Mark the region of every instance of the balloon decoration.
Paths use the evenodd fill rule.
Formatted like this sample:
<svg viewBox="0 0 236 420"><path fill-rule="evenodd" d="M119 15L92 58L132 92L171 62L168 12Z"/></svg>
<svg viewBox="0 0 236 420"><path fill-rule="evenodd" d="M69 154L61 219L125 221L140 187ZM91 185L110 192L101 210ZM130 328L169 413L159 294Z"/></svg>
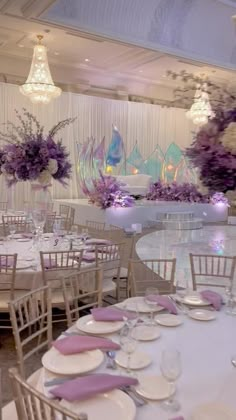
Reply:
<svg viewBox="0 0 236 420"><path fill-rule="evenodd" d="M98 144L93 136L82 144L77 143L78 159L77 169L79 184L85 196L94 191L95 185L97 180L101 179L101 175L110 175L114 176L119 174L126 175L147 174L152 176L153 181L161 180L162 182L169 183L175 181L178 183L182 183L186 182L197 183L197 173L190 165L182 150L175 143L171 143L165 153L158 144L151 154L146 158L143 157L138 147L138 143L136 142L130 154L126 157L126 153L123 140L117 128L118 127L112 126L112 138L107 151L105 145L105 137Z"/></svg>

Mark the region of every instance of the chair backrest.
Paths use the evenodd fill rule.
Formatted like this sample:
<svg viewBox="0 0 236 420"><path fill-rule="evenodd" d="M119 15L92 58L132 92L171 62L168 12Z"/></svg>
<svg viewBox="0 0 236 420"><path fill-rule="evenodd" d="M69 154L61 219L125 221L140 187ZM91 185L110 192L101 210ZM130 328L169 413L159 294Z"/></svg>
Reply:
<svg viewBox="0 0 236 420"><path fill-rule="evenodd" d="M176 263L176 259L152 259L147 260L130 260L131 278L132 285L131 292L132 296L143 296L143 295L148 287L154 287L158 288L160 294L169 294L175 292L174 282Z"/></svg>
<svg viewBox="0 0 236 420"><path fill-rule="evenodd" d="M26 232L29 228L29 223L26 216L22 215L11 215L13 216L7 215L3 215L2 218L3 224L4 236L9 235L10 231L9 230L9 226L14 224L16 229L16 233Z"/></svg>
<svg viewBox="0 0 236 420"><path fill-rule="evenodd" d="M0 211L7 211L8 205L8 203L6 202L0 202Z"/></svg>
<svg viewBox="0 0 236 420"><path fill-rule="evenodd" d="M40 256L42 271L43 281L46 285L49 281L52 282L50 286L60 287L60 284L58 284L58 279L59 279L75 272L79 272L82 260L83 250L70 250L68 251L55 251L49 252L51 251L40 252Z"/></svg>
<svg viewBox="0 0 236 420"><path fill-rule="evenodd" d="M65 408L60 404L48 398L39 392L23 379L18 372L16 368L9 369L9 373L17 414L19 420L88 420L86 413L76 414Z"/></svg>
<svg viewBox="0 0 236 420"><path fill-rule="evenodd" d="M98 267L86 270L82 270L76 274L69 275L68 277L61 279L61 283L64 297L66 311L67 323L69 328L78 318L82 312L83 315L83 311L87 311L91 308L101 306L102 302L102 280L103 276L102 269Z"/></svg>
<svg viewBox="0 0 236 420"><path fill-rule="evenodd" d="M86 223L86 227L93 229L99 230L101 231L105 230L105 223L101 222L94 221L90 220L87 220Z"/></svg>
<svg viewBox="0 0 236 420"><path fill-rule="evenodd" d="M120 277L120 270L122 262L123 256L124 243L110 243L112 244L100 245L95 245L96 266L98 266L102 265L104 275L104 279L106 277L110 277L110 273L112 273L112 277L115 277L118 281Z"/></svg>
<svg viewBox="0 0 236 420"><path fill-rule="evenodd" d="M70 210L70 220L72 226L74 224L75 214L75 208L71 207Z"/></svg>
<svg viewBox="0 0 236 420"><path fill-rule="evenodd" d="M59 206L59 214L64 217L67 218L69 218L70 214L70 211L71 207L67 205L61 204Z"/></svg>
<svg viewBox="0 0 236 420"><path fill-rule="evenodd" d="M10 292L10 300L14 299L15 283L16 270L17 260L17 254L0 254L0 293L1 295L1 290L9 290Z"/></svg>
<svg viewBox="0 0 236 420"><path fill-rule="evenodd" d="M52 320L51 297L51 291L47 286L43 287L32 291L19 298L9 302L9 309L16 349L19 368L21 375L25 377L25 361L27 359L38 351L46 347L50 346L52 338Z"/></svg>
<svg viewBox="0 0 236 420"><path fill-rule="evenodd" d="M53 231L53 227L55 220L56 216L56 212L51 212L49 213L48 211L46 218L46 220L44 228L44 232L47 233L52 233Z"/></svg>
<svg viewBox="0 0 236 420"><path fill-rule="evenodd" d="M216 287L220 287L231 286L233 282L234 275L236 267L236 256L233 257L229 256L209 255L199 254L195 254L189 253L193 286L193 290L196 290L198 285L212 286Z"/></svg>

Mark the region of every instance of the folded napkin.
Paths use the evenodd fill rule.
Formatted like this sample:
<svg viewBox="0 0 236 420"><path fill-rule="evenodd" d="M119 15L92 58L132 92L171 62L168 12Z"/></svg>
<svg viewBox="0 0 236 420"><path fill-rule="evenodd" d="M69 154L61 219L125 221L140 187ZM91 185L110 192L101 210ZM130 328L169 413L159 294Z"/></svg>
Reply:
<svg viewBox="0 0 236 420"><path fill-rule="evenodd" d="M172 314L177 315L178 313L176 307L169 297L168 296L160 295L149 295L148 297L147 295L147 300L149 300L152 302L156 302L157 304L157 305L161 306L167 310Z"/></svg>
<svg viewBox="0 0 236 420"><path fill-rule="evenodd" d="M27 238L31 239L35 236L31 233L23 233L22 236L23 238Z"/></svg>
<svg viewBox="0 0 236 420"><path fill-rule="evenodd" d="M91 350L99 349L102 350L120 350L120 345L108 339L104 338L99 338L91 336L83 336L75 335L73 336L69 336L59 340L53 341L53 345L60 353L64 355L68 355L75 354Z"/></svg>
<svg viewBox="0 0 236 420"><path fill-rule="evenodd" d="M200 292L201 297L207 301L218 311L220 310L223 303L223 299L221 295L214 291L210 290L205 290Z"/></svg>
<svg viewBox="0 0 236 420"><path fill-rule="evenodd" d="M56 268L57 266L56 261L51 259L52 260L48 259L44 259L44 267L47 269Z"/></svg>
<svg viewBox="0 0 236 420"><path fill-rule="evenodd" d="M115 375L103 374L95 374L76 378L66 382L49 391L57 398L64 399L68 401L77 401L86 399L91 397L97 394L102 393L118 388L125 386L130 386L138 384L138 380L134 378Z"/></svg>
<svg viewBox="0 0 236 420"><path fill-rule="evenodd" d="M94 262L96 259L95 254L91 252L90 253L88 252L89 253L84 253L82 257L82 261L87 262Z"/></svg>
<svg viewBox="0 0 236 420"><path fill-rule="evenodd" d="M116 321L122 321L125 319L123 318L130 319L134 319L136 318L135 314L130 313L130 312L111 307L107 307L109 308L95 308L91 309L91 313L95 321L105 321L109 322Z"/></svg>
<svg viewBox="0 0 236 420"><path fill-rule="evenodd" d="M13 265L13 259L12 257L6 258L5 256L1 256L0 259L0 267L6 268L7 267L12 267Z"/></svg>
<svg viewBox="0 0 236 420"><path fill-rule="evenodd" d="M179 416L171 419L169 420L184 420L184 417L183 416Z"/></svg>
<svg viewBox="0 0 236 420"><path fill-rule="evenodd" d="M110 245L113 243L109 240L105 239L100 239L93 238L91 239L86 240L86 244L91 245Z"/></svg>

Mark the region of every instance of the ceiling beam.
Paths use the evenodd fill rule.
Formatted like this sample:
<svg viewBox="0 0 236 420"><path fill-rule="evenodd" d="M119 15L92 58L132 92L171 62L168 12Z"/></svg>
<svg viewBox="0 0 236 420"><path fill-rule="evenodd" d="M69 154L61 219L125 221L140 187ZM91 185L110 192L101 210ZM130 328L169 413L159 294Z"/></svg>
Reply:
<svg viewBox="0 0 236 420"><path fill-rule="evenodd" d="M41 1L35 0L28 0L21 8L22 15L26 18L28 19L30 18L34 18L38 17L44 13L50 6L56 2L56 0L39 0Z"/></svg>
<svg viewBox="0 0 236 420"><path fill-rule="evenodd" d="M14 0L0 0L0 12L3 14L8 11L9 7L14 3Z"/></svg>

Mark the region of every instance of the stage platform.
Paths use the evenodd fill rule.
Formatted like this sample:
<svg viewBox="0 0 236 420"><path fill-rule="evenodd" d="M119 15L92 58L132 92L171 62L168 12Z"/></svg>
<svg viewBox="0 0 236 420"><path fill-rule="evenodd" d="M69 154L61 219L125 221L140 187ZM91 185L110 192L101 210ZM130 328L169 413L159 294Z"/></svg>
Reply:
<svg viewBox="0 0 236 420"><path fill-rule="evenodd" d="M199 218L208 223L226 222L228 215L228 207L224 204L220 203L214 205L206 203L195 203L161 202L156 203L156 202L145 200L141 200L137 201L135 206L131 208L111 208L104 210L102 210L91 204L89 204L87 199L60 199L54 201L58 209L59 204L66 204L71 206L76 209L75 218L75 223L85 224L86 220L93 220L106 223L107 224L113 224L124 228L128 228L135 223L140 223L145 227L149 226L160 218L160 214L171 212L190 212L194 213L194 217Z"/></svg>

